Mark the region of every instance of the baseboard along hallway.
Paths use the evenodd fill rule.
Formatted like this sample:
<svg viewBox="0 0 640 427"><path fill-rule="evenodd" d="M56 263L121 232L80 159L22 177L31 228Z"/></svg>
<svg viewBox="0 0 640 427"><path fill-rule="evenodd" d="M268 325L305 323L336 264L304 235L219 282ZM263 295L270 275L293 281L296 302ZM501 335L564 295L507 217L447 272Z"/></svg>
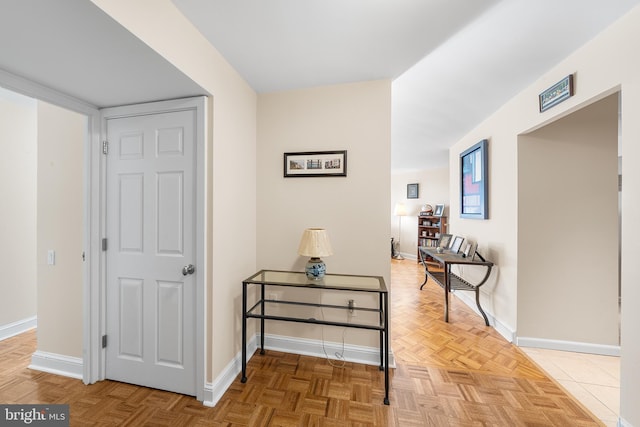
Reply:
<svg viewBox="0 0 640 427"><path fill-rule="evenodd" d="M87 387L79 380L28 369L31 356L36 349L36 331L30 331L0 342L0 403L66 403L70 405L71 425L99 425L280 426L464 426L479 425L502 426L602 426L601 422L526 356L520 349L508 342L465 304L453 296L450 305L450 323L444 323L442 289L430 282L419 292L419 286L423 280L423 271L414 260L392 260L391 287L391 341L397 367L391 371L390 406L383 405L384 379L378 367L347 362L342 366L320 358L267 350L265 355L254 353L247 366L248 383L241 384L240 374L214 407L206 407L192 397L105 380Z"/></svg>

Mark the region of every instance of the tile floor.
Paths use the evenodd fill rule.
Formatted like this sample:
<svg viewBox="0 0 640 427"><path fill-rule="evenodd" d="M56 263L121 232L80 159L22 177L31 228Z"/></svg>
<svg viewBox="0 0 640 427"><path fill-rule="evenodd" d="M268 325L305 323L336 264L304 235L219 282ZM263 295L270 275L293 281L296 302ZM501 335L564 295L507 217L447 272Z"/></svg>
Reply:
<svg viewBox="0 0 640 427"><path fill-rule="evenodd" d="M619 412L620 357L617 357L532 348L520 347L524 352L586 407L608 427L617 427Z"/></svg>

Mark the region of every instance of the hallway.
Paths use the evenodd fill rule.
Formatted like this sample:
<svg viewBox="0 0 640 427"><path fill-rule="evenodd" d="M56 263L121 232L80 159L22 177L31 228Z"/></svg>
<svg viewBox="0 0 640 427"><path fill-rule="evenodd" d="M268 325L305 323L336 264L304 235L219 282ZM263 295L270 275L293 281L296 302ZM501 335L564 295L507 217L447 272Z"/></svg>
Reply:
<svg viewBox="0 0 640 427"><path fill-rule="evenodd" d="M542 372L516 347L507 342L464 304L453 297L451 303L450 324L442 321L442 290L432 283L418 290L423 277L421 268L413 261L393 261L391 292L392 311L391 338L397 366L391 373L390 406L382 404L384 382L379 367L350 363L340 366L325 359L267 350L266 355L254 354L248 364L248 382L243 385L237 377L214 408L206 407L191 397L110 381L84 386L81 381L27 369L36 344L35 330L0 342L0 403L70 403L71 426L112 425L287 426L506 426L602 426L600 422L579 403Z"/></svg>
<svg viewBox="0 0 640 427"><path fill-rule="evenodd" d="M538 426L597 425L601 421L594 417L583 404L570 395L528 358L524 351L509 343L493 329L485 326L481 317L454 296L450 300L450 320L448 324L443 322L442 290L430 280L422 292L416 291L424 279L423 268L412 260L398 261L392 260L392 346L397 361L408 364L443 367L445 372L461 371L482 385L471 393L473 381L459 386L458 392L465 396L469 393L471 402L463 402L463 407L474 402L489 404L481 409L486 417L489 413L500 414L507 413L513 416L509 419L473 417L474 422L481 421L487 425L509 426L534 424ZM503 382L521 384L530 382L531 388L525 387L526 392L510 390L507 386L501 391L484 388L489 384L499 384ZM503 398L508 401L514 399L524 406L517 409L505 405ZM567 415L573 410L580 412L585 409L584 420ZM462 422L450 425L468 425ZM528 395L535 390L540 394Z"/></svg>

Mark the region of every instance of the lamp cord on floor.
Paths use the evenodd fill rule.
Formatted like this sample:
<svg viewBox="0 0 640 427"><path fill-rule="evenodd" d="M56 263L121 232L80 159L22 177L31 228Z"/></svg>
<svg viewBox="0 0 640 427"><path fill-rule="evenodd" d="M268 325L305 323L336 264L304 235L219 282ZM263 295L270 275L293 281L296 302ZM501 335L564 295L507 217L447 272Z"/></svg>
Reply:
<svg viewBox="0 0 640 427"><path fill-rule="evenodd" d="M324 329L324 325L321 326L322 342L322 348L326 358L329 363L332 367L344 367L346 363L344 356L345 344L345 340L347 328L343 328L342 339L342 347L341 351L336 351L334 354L337 360L342 361L339 364L334 362L328 355L325 345ZM320 311L321 317L324 322L325 319L324 312L322 307L320 307ZM350 321L348 318L348 324Z"/></svg>

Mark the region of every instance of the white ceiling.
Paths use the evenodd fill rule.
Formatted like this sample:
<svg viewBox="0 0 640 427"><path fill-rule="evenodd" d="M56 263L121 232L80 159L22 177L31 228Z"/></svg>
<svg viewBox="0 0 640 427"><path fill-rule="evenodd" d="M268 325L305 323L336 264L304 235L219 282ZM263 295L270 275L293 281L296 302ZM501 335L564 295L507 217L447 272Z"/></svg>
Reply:
<svg viewBox="0 0 640 427"><path fill-rule="evenodd" d="M176 98L204 94L204 90L121 26L88 0L0 0L0 69L71 96L97 107L104 107Z"/></svg>
<svg viewBox="0 0 640 427"><path fill-rule="evenodd" d="M393 78L392 113L392 170L397 171L448 166L448 148L517 93L637 4L640 0L307 0L172 0L182 11L259 93L383 78Z"/></svg>
<svg viewBox="0 0 640 427"><path fill-rule="evenodd" d="M348 82L353 82L397 77L445 41L497 1L438 0L303 0L172 0L183 13L258 92L262 93Z"/></svg>
<svg viewBox="0 0 640 427"><path fill-rule="evenodd" d="M447 166L448 147L551 67L640 2L634 0L236 0L172 0L259 93L385 78L393 79L392 124L392 168L396 171ZM191 80L87 0L0 0L0 68L100 107L176 98L207 93Z"/></svg>

